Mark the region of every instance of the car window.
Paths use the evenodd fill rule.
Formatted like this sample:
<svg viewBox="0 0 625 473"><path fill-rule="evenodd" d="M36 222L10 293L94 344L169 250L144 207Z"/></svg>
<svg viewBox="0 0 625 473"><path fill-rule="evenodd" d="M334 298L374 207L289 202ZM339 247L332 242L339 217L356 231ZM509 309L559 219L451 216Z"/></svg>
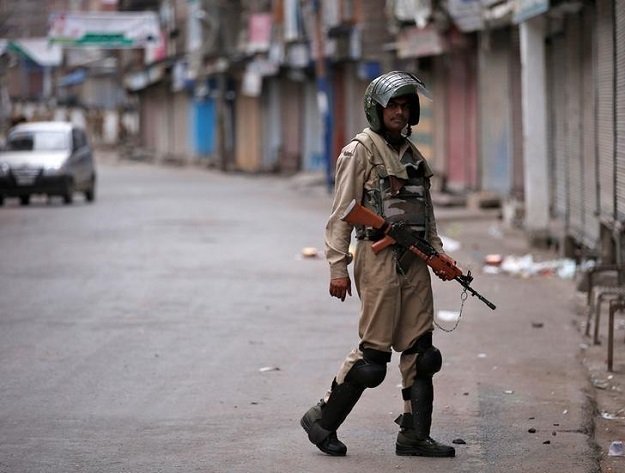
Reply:
<svg viewBox="0 0 625 473"><path fill-rule="evenodd" d="M69 146L67 134L63 132L47 131L17 131L9 135L7 146L8 150L23 151L56 151L67 150Z"/></svg>
<svg viewBox="0 0 625 473"><path fill-rule="evenodd" d="M83 130L74 129L76 130L72 130L72 136L74 140L74 149L79 149L86 145L87 143L87 139L86 141L85 134L81 131Z"/></svg>

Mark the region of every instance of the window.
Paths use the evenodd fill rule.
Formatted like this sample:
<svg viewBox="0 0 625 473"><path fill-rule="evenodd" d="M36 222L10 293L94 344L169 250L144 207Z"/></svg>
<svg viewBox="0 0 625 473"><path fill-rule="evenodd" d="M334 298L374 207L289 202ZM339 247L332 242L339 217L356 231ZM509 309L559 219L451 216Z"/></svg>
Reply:
<svg viewBox="0 0 625 473"><path fill-rule="evenodd" d="M74 148L75 149L77 150L82 148L87 145L85 133L82 130L78 129L73 129L72 132Z"/></svg>
<svg viewBox="0 0 625 473"><path fill-rule="evenodd" d="M68 149L68 144L67 134L63 132L51 131L20 131L11 134L8 139L8 149L16 151L60 151Z"/></svg>

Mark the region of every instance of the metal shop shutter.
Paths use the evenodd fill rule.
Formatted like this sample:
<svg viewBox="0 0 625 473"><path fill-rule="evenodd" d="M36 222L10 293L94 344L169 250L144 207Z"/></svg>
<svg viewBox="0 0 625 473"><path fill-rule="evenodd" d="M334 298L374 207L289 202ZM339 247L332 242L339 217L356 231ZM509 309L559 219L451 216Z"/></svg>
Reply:
<svg viewBox="0 0 625 473"><path fill-rule="evenodd" d="M596 97L594 44L595 32L594 28L595 22L595 11L593 7L587 5L582 12L581 61L581 69L582 73L581 82L582 91L580 95L582 114L582 136L583 144L582 148L583 204L583 236L582 243L591 248L595 247L599 239L598 198L598 188L597 171L598 165L596 135Z"/></svg>
<svg viewBox="0 0 625 473"><path fill-rule="evenodd" d="M597 62L596 66L597 98L596 113L597 119L596 134L598 159L599 203L600 217L602 221L612 221L614 213L614 137L615 130L614 123L614 81L613 0L597 0L596 38L597 44Z"/></svg>
<svg viewBox="0 0 625 473"><path fill-rule="evenodd" d="M501 29L490 32L490 43L488 47L481 44L478 49L479 65L479 105L480 123L479 129L481 165L480 173L482 189L497 192L503 196L508 196L511 190L512 176L512 149L510 75L511 42L509 29ZM480 37L485 42L485 34Z"/></svg>
<svg viewBox="0 0 625 473"><path fill-rule="evenodd" d="M616 59L615 76L616 83L615 88L616 93L615 102L616 134L615 173L616 171L615 196L615 219L621 222L625 222L625 3L619 0L615 5L615 42L616 48L615 55Z"/></svg>
<svg viewBox="0 0 625 473"><path fill-rule="evenodd" d="M566 141L566 103L565 88L562 84L566 84L566 55L564 35L559 34L549 38L548 51L548 72L550 138L549 142L550 152L550 162L552 198L552 212L554 217L567 221L567 165L566 154L567 150Z"/></svg>
<svg viewBox="0 0 625 473"><path fill-rule="evenodd" d="M445 95L447 102L446 123L447 141L446 145L447 155L446 172L448 188L453 191L461 191L474 190L478 188L477 177L477 72L477 60L475 47L472 40L465 49L458 48L453 49L448 53L446 87Z"/></svg>
<svg viewBox="0 0 625 473"><path fill-rule="evenodd" d="M513 28L511 32L510 65L510 90L511 112L512 152L512 160L513 164L512 177L512 196L519 198L524 198L524 168L523 145L522 100L521 70L522 70L520 51L520 39L519 28Z"/></svg>
<svg viewBox="0 0 625 473"><path fill-rule="evenodd" d="M564 83L566 106L566 150L568 189L568 234L581 241L584 227L583 216L584 201L582 167L582 152L583 148L581 122L582 111L581 106L582 91L581 86L581 30L580 26L581 20L579 15L571 15L566 18L565 33L566 54L565 56L567 79Z"/></svg>

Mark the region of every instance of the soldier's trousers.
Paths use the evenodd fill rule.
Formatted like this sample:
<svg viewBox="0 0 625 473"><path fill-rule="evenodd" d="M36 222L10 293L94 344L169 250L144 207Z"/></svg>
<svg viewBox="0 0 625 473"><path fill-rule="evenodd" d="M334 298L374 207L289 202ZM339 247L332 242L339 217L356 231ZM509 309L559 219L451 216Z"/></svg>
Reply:
<svg viewBox="0 0 625 473"><path fill-rule="evenodd" d="M341 384L356 361L363 358L362 348L369 348L390 353L392 350L402 352L412 347L420 336L433 329L433 302L430 272L425 262L414 255L410 255L411 262L402 270L398 270L394 251L389 247L376 254L371 249L372 241L362 240L358 242L354 258L354 274L355 284L361 303L359 326L360 345L347 356L336 377L336 383ZM399 367L401 371L403 388L412 386L416 375L416 354L405 354L401 353Z"/></svg>

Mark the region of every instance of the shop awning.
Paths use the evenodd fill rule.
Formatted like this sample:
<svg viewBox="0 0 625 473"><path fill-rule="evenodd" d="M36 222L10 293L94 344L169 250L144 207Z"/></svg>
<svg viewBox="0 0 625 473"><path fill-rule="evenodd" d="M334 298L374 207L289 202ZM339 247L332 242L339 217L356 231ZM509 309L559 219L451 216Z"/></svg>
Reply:
<svg viewBox="0 0 625 473"><path fill-rule="evenodd" d="M52 67L61 65L62 61L62 48L58 45L50 44L47 38L23 38L25 39L8 40L8 50L20 54L43 67Z"/></svg>

